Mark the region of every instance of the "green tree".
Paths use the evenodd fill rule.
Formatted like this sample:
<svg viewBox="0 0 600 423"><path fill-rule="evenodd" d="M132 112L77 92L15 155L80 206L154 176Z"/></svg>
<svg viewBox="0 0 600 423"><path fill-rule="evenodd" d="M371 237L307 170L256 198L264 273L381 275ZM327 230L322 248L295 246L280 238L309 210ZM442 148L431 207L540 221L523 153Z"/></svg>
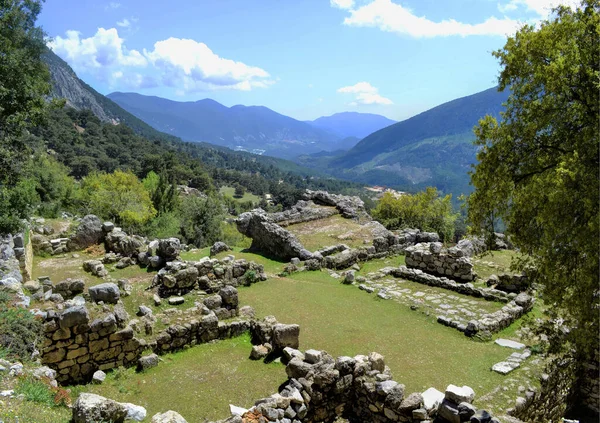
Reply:
<svg viewBox="0 0 600 423"><path fill-rule="evenodd" d="M181 227L181 233L185 241L201 248L220 240L222 233L221 221L222 222L224 213L222 204L214 196L209 196L205 198L193 196L189 196L182 202L181 209L182 220Z"/></svg>
<svg viewBox="0 0 600 423"><path fill-rule="evenodd" d="M240 184L236 184L234 190L234 198L242 198L245 194L245 188L241 185Z"/></svg>
<svg viewBox="0 0 600 423"><path fill-rule="evenodd" d="M130 230L138 229L156 215L156 211L153 205L149 194L136 176L132 173L118 170L111 174L95 173L89 175L82 180L81 187L81 194L84 211L112 220Z"/></svg>
<svg viewBox="0 0 600 423"><path fill-rule="evenodd" d="M503 67L499 77L499 89L511 91L501 122L487 115L475 129L479 148L478 163L470 176L476 191L468 198L469 218L475 230L485 229L490 234L499 220L503 222L515 245L531 258L537 269L537 281L543 285L543 295L551 313L558 312L570 329L566 338L553 347L574 346L579 358L593 358L598 345L599 275L599 161L600 17L599 0L585 0L579 9L560 7L554 10L554 14L538 28L527 24L506 41L504 48L493 53Z"/></svg>
<svg viewBox="0 0 600 423"><path fill-rule="evenodd" d="M416 228L425 231L434 231L438 233L443 241L452 241L454 233L454 223L458 216L453 210L450 194L442 197L435 187L429 187L425 190L413 195L408 194L396 197L390 193L385 193L372 211L372 216L389 229Z"/></svg>

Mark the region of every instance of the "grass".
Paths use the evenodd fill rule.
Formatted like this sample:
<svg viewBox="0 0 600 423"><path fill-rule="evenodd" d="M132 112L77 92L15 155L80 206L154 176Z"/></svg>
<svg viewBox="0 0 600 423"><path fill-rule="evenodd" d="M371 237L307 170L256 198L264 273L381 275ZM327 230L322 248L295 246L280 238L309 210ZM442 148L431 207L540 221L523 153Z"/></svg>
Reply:
<svg viewBox="0 0 600 423"><path fill-rule="evenodd" d="M73 253L69 253L61 256L47 257L34 256L33 260L32 279L36 279L41 276L49 276L54 284L69 278L76 278L83 279L88 287L102 282L102 279L91 275L91 274L83 271L82 266L84 261L92 259L101 259L104 255L90 254L82 251L75 253L79 255L79 258L73 258Z"/></svg>
<svg viewBox="0 0 600 423"><path fill-rule="evenodd" d="M519 254L513 250L500 250L498 251L491 251L472 258L472 261L474 266L474 270L479 278L483 279L487 279L493 274L499 275L505 273L511 273L510 270L511 260ZM493 263L493 267L483 263Z"/></svg>
<svg viewBox="0 0 600 423"><path fill-rule="evenodd" d="M242 202L250 201L256 204L260 203L260 197L247 191L245 193L243 197L239 198L234 197L235 188L228 186L222 186L219 191L222 195L227 196L233 198L237 201Z"/></svg>
<svg viewBox="0 0 600 423"><path fill-rule="evenodd" d="M393 373L395 380L406 385L407 392L422 391L432 386L443 391L448 384L469 385L480 395L488 392L498 385L503 377L490 371L492 365L506 358L506 350L493 344L476 342L467 338L456 330L439 325L434 319L400 306L396 302L378 300L375 296L370 296L352 286L342 285L323 272L297 273L287 278L271 279L248 288L239 288L241 304L251 304L259 316L274 315L284 323L298 323L301 328L301 349L315 348L325 350L334 356L364 354L376 351L384 355Z"/></svg>
<svg viewBox="0 0 600 423"><path fill-rule="evenodd" d="M132 369L109 372L104 384L73 388L74 391L95 393L122 402L131 402L146 408L149 416L169 410L177 410L188 422L202 422L206 419L213 420L228 417L230 404L248 408L253 405L255 400L275 393L278 386L287 379L283 365L276 363L266 364L248 359L251 347L249 334L238 338L201 345L179 352L162 356L164 363L143 373L137 373Z"/></svg>
<svg viewBox="0 0 600 423"><path fill-rule="evenodd" d="M337 214L328 218L291 225L285 228L295 234L307 250L314 251L323 247L343 243L348 245L353 248L372 244L373 236L371 228L361 225L350 219L346 219Z"/></svg>

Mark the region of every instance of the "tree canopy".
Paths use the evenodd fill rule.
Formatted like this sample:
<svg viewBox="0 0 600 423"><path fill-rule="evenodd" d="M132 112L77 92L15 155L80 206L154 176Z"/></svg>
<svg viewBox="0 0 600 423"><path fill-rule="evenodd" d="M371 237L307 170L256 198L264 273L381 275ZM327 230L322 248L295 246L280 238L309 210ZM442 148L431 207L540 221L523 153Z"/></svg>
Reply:
<svg viewBox="0 0 600 423"><path fill-rule="evenodd" d="M550 18L539 26L525 25L494 54L502 66L499 81L499 90L511 90L501 122L489 116L481 120L475 131L480 149L477 157L479 162L470 176L476 191L468 199L470 221L475 229L483 228L492 233L495 224L502 221L516 246L529 256L537 269L536 280L543 285L543 296L551 311L559 311L570 329L566 345L575 346L580 357L591 358L598 346L599 280L599 161L600 9L599 0L585 0L578 9L558 7Z"/></svg>

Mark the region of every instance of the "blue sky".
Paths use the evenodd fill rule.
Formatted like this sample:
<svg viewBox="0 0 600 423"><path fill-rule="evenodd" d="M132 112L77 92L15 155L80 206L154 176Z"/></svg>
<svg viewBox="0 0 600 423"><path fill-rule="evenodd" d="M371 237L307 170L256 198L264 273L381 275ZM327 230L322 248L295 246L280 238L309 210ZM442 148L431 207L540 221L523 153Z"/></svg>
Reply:
<svg viewBox="0 0 600 423"><path fill-rule="evenodd" d="M71 65L82 79L104 94L116 91L130 91L184 101L212 98L228 106L238 104L266 106L280 113L304 120L343 111L378 113L396 120L402 120L449 100L486 89L496 84L499 67L491 52L503 46L508 35L522 22L534 23L548 16L548 9L561 0L174 0L170 1L138 0L46 0L39 22L51 38L50 47Z"/></svg>

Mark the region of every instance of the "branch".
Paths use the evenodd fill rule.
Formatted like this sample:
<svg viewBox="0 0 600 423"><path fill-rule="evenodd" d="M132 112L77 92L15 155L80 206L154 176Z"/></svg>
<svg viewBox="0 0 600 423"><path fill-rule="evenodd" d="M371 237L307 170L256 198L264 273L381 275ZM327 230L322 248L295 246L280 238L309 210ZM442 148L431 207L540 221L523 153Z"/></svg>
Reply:
<svg viewBox="0 0 600 423"><path fill-rule="evenodd" d="M537 170L520 175L515 176L514 180L515 184L518 184L524 180L532 176L543 173L546 171L551 169L557 166L557 163L552 163L554 164L549 165Z"/></svg>

